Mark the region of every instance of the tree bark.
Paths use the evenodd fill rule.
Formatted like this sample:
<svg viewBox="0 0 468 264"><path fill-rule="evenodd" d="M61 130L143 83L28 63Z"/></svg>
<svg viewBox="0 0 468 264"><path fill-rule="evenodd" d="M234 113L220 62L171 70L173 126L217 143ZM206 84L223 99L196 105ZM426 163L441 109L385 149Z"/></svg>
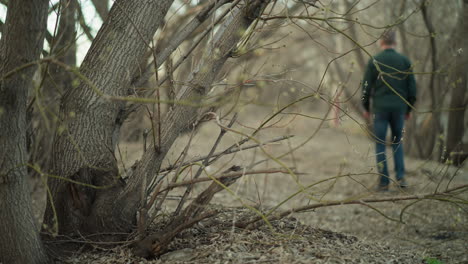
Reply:
<svg viewBox="0 0 468 264"><path fill-rule="evenodd" d="M32 78L37 67L30 67L20 70L16 69L23 65L38 60L42 50L46 27L48 0L18 0L9 2L6 22L3 28L1 47L0 73L2 77L0 84L0 145L2 149L0 153L0 235L0 262L7 263L47 263L47 258L40 240L37 227L32 214L31 200L27 180L27 171L26 164L28 160L26 146L26 132L27 128L26 115L27 100ZM6 73L18 70L12 75L5 78Z"/></svg>
<svg viewBox="0 0 468 264"><path fill-rule="evenodd" d="M150 41L174 0L147 1L118 0L114 4L107 18L92 44L80 68L80 74L87 79L89 83L82 80L80 84L67 90L61 101L59 121L62 127L57 132L54 144L52 173L61 177L92 185L111 186L100 189L91 188L81 184L50 178L48 183L53 196L53 203L48 203L44 220L50 228L58 222L59 233L71 233L79 231L84 233L129 228L128 223L117 223L110 219L104 218L107 214L93 204L102 196L114 196L121 188L114 151L122 121L119 113L123 112L124 102L110 100L101 96L93 89L110 96L127 96L131 79L147 49ZM101 229L97 230L96 223L103 225ZM57 215L53 215L55 206Z"/></svg>
<svg viewBox="0 0 468 264"><path fill-rule="evenodd" d="M467 78L468 80L468 40L466 36L468 33L468 0L462 3L463 7L458 27L457 39L455 49L461 51L458 55L455 71L455 86L452 91L449 116L448 120L447 137L446 149L447 149L448 158L450 158L450 153L458 147L461 151L462 142L465 131L464 121L465 119L465 114L467 107L467 101L466 97L468 86Z"/></svg>

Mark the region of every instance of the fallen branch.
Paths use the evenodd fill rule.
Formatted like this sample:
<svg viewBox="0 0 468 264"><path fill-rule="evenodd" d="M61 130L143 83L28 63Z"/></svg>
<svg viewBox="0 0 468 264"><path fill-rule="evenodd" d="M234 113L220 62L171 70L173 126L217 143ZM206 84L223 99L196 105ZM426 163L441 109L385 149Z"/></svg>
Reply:
<svg viewBox="0 0 468 264"><path fill-rule="evenodd" d="M272 221L280 219L285 217L293 213L303 212L322 207L327 207L341 205L345 205L356 204L368 206L367 203L391 202L400 201L415 200L430 199L434 199L447 200L443 197L453 193L456 191L462 190L468 188L468 183L463 185L457 186L446 190L442 192L437 192L419 195L412 195L396 197L365 199L346 201L337 201L325 202L294 208L287 210L275 215L268 217L268 221ZM246 222L236 223L236 227L243 228L250 230L256 229L265 222L260 222L263 218L259 216L251 220Z"/></svg>

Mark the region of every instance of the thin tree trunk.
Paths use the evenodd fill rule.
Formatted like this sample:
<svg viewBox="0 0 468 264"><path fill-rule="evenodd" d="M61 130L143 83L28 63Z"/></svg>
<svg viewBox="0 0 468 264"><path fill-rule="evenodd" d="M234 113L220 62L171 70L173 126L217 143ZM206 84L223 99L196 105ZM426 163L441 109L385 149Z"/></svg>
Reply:
<svg viewBox="0 0 468 264"><path fill-rule="evenodd" d="M9 2L6 22L3 28L1 43L0 73L2 77L0 84L0 144L1 148L0 157L0 262L7 263L47 263L47 258L40 240L37 227L32 212L31 200L27 180L27 170L26 165L28 158L26 147L26 133L27 127L26 114L27 100L32 78L37 67L30 67L20 70L16 69L22 65L38 60L43 47L47 18L48 0L18 0ZM7 77L4 75L15 70L19 71Z"/></svg>
<svg viewBox="0 0 468 264"><path fill-rule="evenodd" d="M33 164L38 164L42 170L46 171L50 170L52 147L55 132L57 128L57 123L54 117L58 114L59 100L60 96L64 91L72 86L72 81L75 77L69 72L55 64L45 64L43 73L41 74L45 81L40 90L35 92L33 101L28 107L28 140L28 150L30 154L30 162ZM58 60L72 67L76 66L76 26L75 28L77 0L61 0L60 9L60 16L57 34L51 42L52 46L49 53L50 56L56 56ZM31 169L30 175L39 174Z"/></svg>
<svg viewBox="0 0 468 264"><path fill-rule="evenodd" d="M468 41L467 37L468 31L468 1L464 1L460 21L457 27L458 27L457 39L455 49L461 51L458 55L455 71L455 86L452 90L447 132L447 141L446 145L448 157L450 159L450 153L458 147L460 151L465 130L464 122L467 105L466 97L468 86L467 78L468 80Z"/></svg>
<svg viewBox="0 0 468 264"><path fill-rule="evenodd" d="M362 72L364 70L367 64L368 59L364 58L364 53L361 49L356 46L358 49L354 52L357 62L359 68ZM349 28L349 34L351 38L358 42L356 28L358 23L352 22ZM348 12L346 16L346 18L351 20L353 19L349 14L352 12L349 12L353 7L353 3L351 1L347 0L345 2L345 7Z"/></svg>
<svg viewBox="0 0 468 264"><path fill-rule="evenodd" d="M439 104L437 99L439 96L435 82L437 67L438 69L437 50L437 46L435 40L436 31L428 14L428 10L427 10L429 2L425 0L421 3L421 9L423 18L430 38L431 56L431 69L429 89L430 93L432 113L432 121L431 126L427 126L428 131L420 131L428 136L424 137L425 143L425 149L423 158L428 158L432 156L437 137L441 131L440 124L440 114L437 110Z"/></svg>
<svg viewBox="0 0 468 264"><path fill-rule="evenodd" d="M417 152L420 142L418 142L419 138L416 135L416 115L412 119L405 122L405 137L404 135L405 140L403 141L404 147L404 151L410 155L417 157L419 156L418 151ZM405 23L402 23L397 26L400 34L400 39L398 42L398 46L400 47L404 54L409 55L410 53L408 49L408 43L405 25ZM397 14L394 15L394 17L402 17L407 9L407 2L402 0ZM417 98L421 98L418 95Z"/></svg>
<svg viewBox="0 0 468 264"><path fill-rule="evenodd" d="M364 114L365 110L362 104L360 92L352 96L349 102L351 106L359 116L364 120ZM353 53L357 61L358 72L364 72L368 60L366 59L363 51L359 47L355 46L357 49ZM349 36L356 41L358 41L358 35L356 31L358 24L353 22L349 27ZM346 75L340 65L335 61L335 67L342 81L343 81ZM348 0L345 3L345 7L348 14L345 16L349 19L353 18L349 15L352 8L353 8L353 3ZM345 94L349 99L352 94L349 90L351 86L347 85L343 88ZM373 131L372 122L366 123L368 131Z"/></svg>
<svg viewBox="0 0 468 264"><path fill-rule="evenodd" d="M92 0L92 2L95 7L95 8L102 20L103 21L105 21L108 15L109 11L109 0Z"/></svg>
<svg viewBox="0 0 468 264"><path fill-rule="evenodd" d="M56 37L53 42L54 46L52 51L54 56L57 56L59 61L71 66L76 66L76 33L77 11L78 4L77 0L61 0L61 13ZM60 83L58 88L67 88L63 86L71 85L72 74L59 67L56 65L51 65L51 73L53 78L58 78Z"/></svg>

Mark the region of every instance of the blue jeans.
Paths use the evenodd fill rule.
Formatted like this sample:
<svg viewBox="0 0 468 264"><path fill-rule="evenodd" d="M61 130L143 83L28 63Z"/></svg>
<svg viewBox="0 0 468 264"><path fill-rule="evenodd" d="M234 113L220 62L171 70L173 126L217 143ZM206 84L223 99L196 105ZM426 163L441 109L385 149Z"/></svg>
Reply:
<svg viewBox="0 0 468 264"><path fill-rule="evenodd" d="M392 140L391 144L392 148L397 181L402 180L404 177L405 170L404 165L404 158L403 145L401 141L404 127L405 114L397 112L386 112L384 113L375 113L374 118L374 132L376 137L376 149L377 169L380 175L380 185L381 187L389 185L389 176L385 151L386 147L385 141L387 132L388 125L390 125L392 136Z"/></svg>

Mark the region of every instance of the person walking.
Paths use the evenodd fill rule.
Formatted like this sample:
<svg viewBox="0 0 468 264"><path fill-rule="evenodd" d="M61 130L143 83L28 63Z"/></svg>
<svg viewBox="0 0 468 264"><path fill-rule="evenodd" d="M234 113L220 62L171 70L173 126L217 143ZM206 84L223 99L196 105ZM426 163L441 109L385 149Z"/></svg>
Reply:
<svg viewBox="0 0 468 264"><path fill-rule="evenodd" d="M385 152L386 148L386 137L388 125L390 126L392 137L391 143L393 154L397 183L402 189L408 186L405 177L404 155L402 142L404 126L404 122L410 118L410 114L416 99L416 84L410 60L403 55L395 51L396 41L396 33L393 31L386 31L379 40L379 45L382 51L369 60L364 76L362 90L362 102L365 109L364 117L369 120L373 112L373 120L376 149L377 168L380 178L377 191L388 191L390 180L387 164L387 160Z"/></svg>

